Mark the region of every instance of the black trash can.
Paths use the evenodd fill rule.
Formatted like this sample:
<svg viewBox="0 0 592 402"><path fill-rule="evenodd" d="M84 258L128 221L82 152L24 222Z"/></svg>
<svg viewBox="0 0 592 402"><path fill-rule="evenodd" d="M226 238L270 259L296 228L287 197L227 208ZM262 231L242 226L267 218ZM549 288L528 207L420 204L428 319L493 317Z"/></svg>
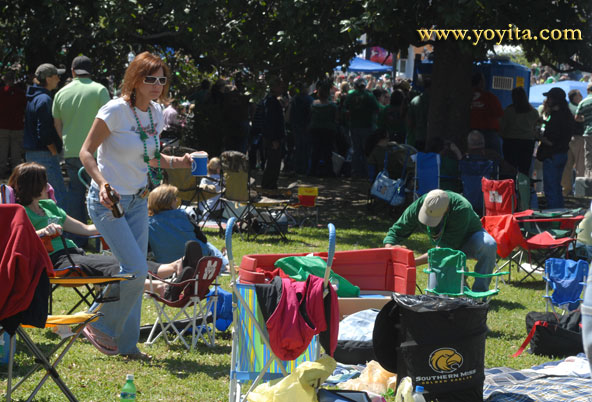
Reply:
<svg viewBox="0 0 592 402"><path fill-rule="evenodd" d="M377 361L387 370L397 373L399 380L407 376L411 377L414 385L422 385L427 392L426 399L430 401L449 402L483 402L484 362L488 303L479 302L472 300L421 295L405 295L393 294L393 300L385 305L377 317L373 334L373 344Z"/></svg>

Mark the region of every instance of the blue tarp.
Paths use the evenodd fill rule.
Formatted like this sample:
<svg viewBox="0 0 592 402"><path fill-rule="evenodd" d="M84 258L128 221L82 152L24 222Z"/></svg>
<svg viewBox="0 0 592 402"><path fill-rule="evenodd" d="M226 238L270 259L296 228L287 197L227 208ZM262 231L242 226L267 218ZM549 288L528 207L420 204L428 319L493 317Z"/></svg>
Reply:
<svg viewBox="0 0 592 402"><path fill-rule="evenodd" d="M350 61L349 65L346 70L349 72L375 73L384 73L392 71L392 66L383 65L367 60L361 58L355 57ZM339 66L335 69L341 69L341 66Z"/></svg>
<svg viewBox="0 0 592 402"><path fill-rule="evenodd" d="M530 90L529 99L530 104L534 107L538 107L542 104L545 97L542 93L548 92L551 88L555 87L559 87L563 89L567 95L570 90L575 89L579 90L583 97L587 96L587 82L565 80L567 81L560 81L548 84L544 84L531 86ZM565 99L569 102L569 99Z"/></svg>

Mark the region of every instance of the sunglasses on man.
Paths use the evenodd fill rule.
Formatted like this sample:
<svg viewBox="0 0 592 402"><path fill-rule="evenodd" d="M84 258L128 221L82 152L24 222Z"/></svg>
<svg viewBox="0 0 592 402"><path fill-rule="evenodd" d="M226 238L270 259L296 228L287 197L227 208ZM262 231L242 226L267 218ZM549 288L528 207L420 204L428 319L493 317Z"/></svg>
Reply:
<svg viewBox="0 0 592 402"><path fill-rule="evenodd" d="M159 85L163 86L165 85L167 81L167 77L163 76L159 77L155 76L146 76L143 82L146 84L154 85L158 83Z"/></svg>

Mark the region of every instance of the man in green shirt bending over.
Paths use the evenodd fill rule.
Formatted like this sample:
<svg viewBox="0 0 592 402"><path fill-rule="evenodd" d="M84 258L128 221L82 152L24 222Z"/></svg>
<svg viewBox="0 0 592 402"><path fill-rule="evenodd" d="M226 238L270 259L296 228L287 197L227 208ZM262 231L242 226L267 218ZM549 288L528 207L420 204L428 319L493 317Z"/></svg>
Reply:
<svg viewBox="0 0 592 402"><path fill-rule="evenodd" d="M462 251L470 258L476 259L475 272L483 274L491 274L495 266L497 246L496 241L483 228L480 220L468 200L454 191L433 190L419 198L406 209L398 220L389 230L383 242L386 248L400 245L401 241L407 238L419 227L427 232L430 241L434 247L445 247ZM489 288L490 278L476 278L472 287L472 291L487 291ZM415 259L416 267L427 263L427 253Z"/></svg>

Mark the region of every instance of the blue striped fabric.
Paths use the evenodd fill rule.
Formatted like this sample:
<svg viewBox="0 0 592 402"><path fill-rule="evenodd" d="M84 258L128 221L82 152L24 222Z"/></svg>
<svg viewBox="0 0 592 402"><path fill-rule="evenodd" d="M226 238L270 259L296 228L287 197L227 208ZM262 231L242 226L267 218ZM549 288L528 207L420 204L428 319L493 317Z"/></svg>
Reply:
<svg viewBox="0 0 592 402"><path fill-rule="evenodd" d="M565 401L576 402L592 402L592 379L569 376L550 376L537 370L530 369L518 371L507 367L485 369L484 402L559 402Z"/></svg>

